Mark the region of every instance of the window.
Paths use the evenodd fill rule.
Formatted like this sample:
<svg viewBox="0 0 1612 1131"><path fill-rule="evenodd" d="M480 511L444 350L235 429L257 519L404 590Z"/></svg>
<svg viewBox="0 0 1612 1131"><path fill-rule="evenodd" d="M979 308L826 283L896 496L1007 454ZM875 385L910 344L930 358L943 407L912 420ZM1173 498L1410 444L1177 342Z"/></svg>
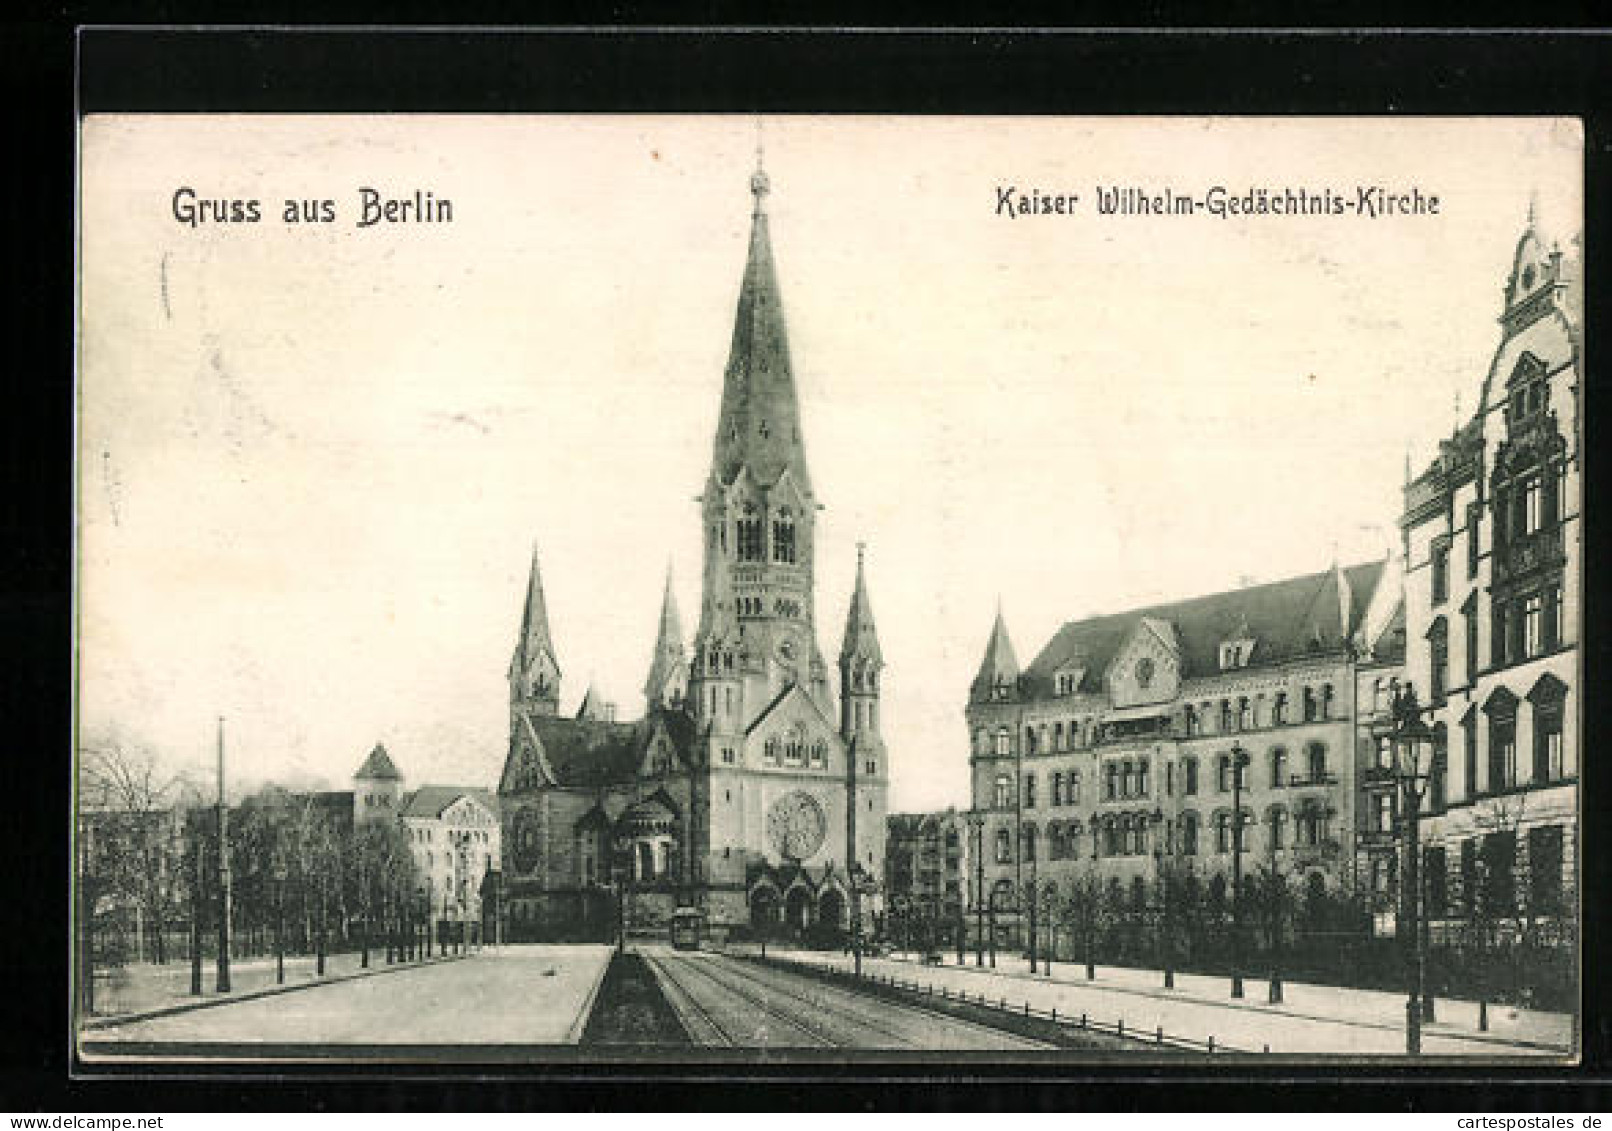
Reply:
<svg viewBox="0 0 1612 1131"><path fill-rule="evenodd" d="M1024 776L1024 808L1036 808L1036 774L1030 773Z"/></svg>
<svg viewBox="0 0 1612 1131"><path fill-rule="evenodd" d="M1037 858L1037 829L1033 824L1024 826L1023 830L1024 850L1024 860L1034 862Z"/></svg>
<svg viewBox="0 0 1612 1131"><path fill-rule="evenodd" d="M1523 533L1533 534L1542 528L1543 512L1542 479L1537 473L1529 476L1522 485L1523 517Z"/></svg>
<svg viewBox="0 0 1612 1131"><path fill-rule="evenodd" d="M1494 600L1492 606L1491 663L1493 667L1505 667L1507 652L1508 609L1506 601Z"/></svg>
<svg viewBox="0 0 1612 1131"><path fill-rule="evenodd" d="M1278 691L1275 695L1272 706L1271 719L1273 725L1285 725L1287 721L1287 710L1288 698L1286 693Z"/></svg>
<svg viewBox="0 0 1612 1131"><path fill-rule="evenodd" d="M1187 735L1194 736L1202 733L1202 725L1198 711L1191 705L1187 705L1184 709L1185 728Z"/></svg>
<svg viewBox="0 0 1612 1131"><path fill-rule="evenodd" d="M1230 852L1230 831L1231 827L1230 816L1226 811L1215 814L1214 820L1216 852L1224 854Z"/></svg>
<svg viewBox="0 0 1612 1131"><path fill-rule="evenodd" d="M1133 793L1133 765L1131 761L1127 760L1121 764L1121 782L1120 791L1122 797L1130 797Z"/></svg>
<svg viewBox="0 0 1612 1131"><path fill-rule="evenodd" d="M753 517L744 517L736 521L736 536L738 557L740 561L762 561L764 557L763 550L763 532L761 519ZM747 512L754 508L747 507Z"/></svg>
<svg viewBox="0 0 1612 1131"><path fill-rule="evenodd" d="M1283 788L1288 780L1287 759L1287 753L1284 747L1277 746L1270 751L1270 787L1275 788Z"/></svg>
<svg viewBox="0 0 1612 1131"><path fill-rule="evenodd" d="M1246 696L1238 699L1238 729L1243 730L1253 729L1253 718L1250 700Z"/></svg>
<svg viewBox="0 0 1612 1131"><path fill-rule="evenodd" d="M1449 548L1447 544L1436 544L1431 550L1431 574L1432 600L1436 605L1448 599L1448 580Z"/></svg>
<svg viewBox="0 0 1612 1131"><path fill-rule="evenodd" d="M1468 916L1473 915L1477 909L1479 892L1477 862L1477 842L1469 839L1461 842L1459 863L1463 909Z"/></svg>
<svg viewBox="0 0 1612 1131"><path fill-rule="evenodd" d="M1477 671L1478 643L1478 627L1474 602L1470 600L1462 610L1464 641L1465 682L1469 687L1475 682Z"/></svg>
<svg viewBox="0 0 1612 1131"><path fill-rule="evenodd" d="M1371 831L1378 833L1390 833L1394 832L1395 808L1394 797L1392 793L1379 793L1373 795L1372 800L1373 805Z"/></svg>
<svg viewBox="0 0 1612 1131"><path fill-rule="evenodd" d="M1066 749L1063 722L1058 722L1054 724L1053 733L1053 748L1060 751Z"/></svg>
<svg viewBox="0 0 1612 1131"><path fill-rule="evenodd" d="M1137 774L1137 795L1143 797L1147 797L1149 792L1149 762L1144 758L1138 763Z"/></svg>
<svg viewBox="0 0 1612 1131"><path fill-rule="evenodd" d="M1306 722L1316 721L1318 714L1318 706L1314 689L1306 686L1303 691L1303 717Z"/></svg>
<svg viewBox="0 0 1612 1131"><path fill-rule="evenodd" d="M1013 788L1010 776L1004 773L996 776L994 786L994 799L995 807L1001 809L1011 808L1013 804Z"/></svg>
<svg viewBox="0 0 1612 1131"><path fill-rule="evenodd" d="M773 558L775 562L791 564L796 563L796 542L794 521L789 508L784 508L772 524L773 544Z"/></svg>
<svg viewBox="0 0 1612 1131"><path fill-rule="evenodd" d="M1488 793L1496 793L1513 788L1516 783L1516 701L1508 696L1501 696L1490 705L1489 763Z"/></svg>
<svg viewBox="0 0 1612 1131"><path fill-rule="evenodd" d="M1448 792L1448 743L1446 726L1441 721L1433 729L1433 745L1428 792L1430 810L1435 813L1441 812L1447 808Z"/></svg>
<svg viewBox="0 0 1612 1131"><path fill-rule="evenodd" d="M1476 719L1473 709L1469 709L1460 721L1463 733L1463 746L1464 798L1470 800L1478 796L1477 779L1478 756Z"/></svg>
<svg viewBox="0 0 1612 1131"><path fill-rule="evenodd" d="M1267 817L1269 846L1273 850L1280 850L1286 847L1286 832L1287 814L1285 808L1275 807L1269 810Z"/></svg>
<svg viewBox="0 0 1612 1131"><path fill-rule="evenodd" d="M1075 770L1070 772L1068 780L1067 797L1068 803L1072 805L1080 803L1081 785L1081 771Z"/></svg>
<svg viewBox="0 0 1612 1131"><path fill-rule="evenodd" d="M1325 746L1318 742L1311 742L1307 748L1307 757L1309 776L1312 783L1320 784L1326 782L1328 776L1327 765L1327 755Z"/></svg>
<svg viewBox="0 0 1612 1131"><path fill-rule="evenodd" d="M1182 851L1184 855L1198 855L1199 819L1196 813L1187 812L1182 815L1180 823Z"/></svg>
<svg viewBox="0 0 1612 1131"><path fill-rule="evenodd" d="M1219 731L1223 733L1231 731L1232 727L1232 707L1229 699L1220 700Z"/></svg>
<svg viewBox="0 0 1612 1131"><path fill-rule="evenodd" d="M1118 772L1119 768L1116 763L1110 762L1104 767L1104 800L1115 800L1118 796Z"/></svg>
<svg viewBox="0 0 1612 1131"><path fill-rule="evenodd" d="M1467 544L1467 576L1469 580L1476 577L1480 553L1479 540L1479 531L1481 515L1481 507L1473 502L1467 507L1466 518Z"/></svg>
<svg viewBox="0 0 1612 1131"><path fill-rule="evenodd" d="M1549 584L1543 590L1543 649L1552 650L1560 646L1564 640L1563 625L1563 608L1560 584Z"/></svg>
<svg viewBox="0 0 1612 1131"><path fill-rule="evenodd" d="M1544 628L1543 596L1536 592L1525 598L1522 605L1523 613L1523 649L1522 658L1531 658L1539 655L1543 651Z"/></svg>
<svg viewBox="0 0 1612 1131"><path fill-rule="evenodd" d="M1552 914L1562 910L1563 871L1563 828L1559 826L1540 826L1528 831L1529 909L1533 914Z"/></svg>
<svg viewBox="0 0 1612 1131"><path fill-rule="evenodd" d="M1485 835L1482 842L1481 852L1486 874L1484 893L1487 911L1498 919L1511 915L1516 908L1516 834L1508 830Z"/></svg>
<svg viewBox="0 0 1612 1131"><path fill-rule="evenodd" d="M1565 686L1547 676L1529 697L1533 700L1533 724L1534 738L1532 779L1536 783L1549 783L1564 780L1565 774L1563 740L1563 725Z"/></svg>
<svg viewBox="0 0 1612 1131"><path fill-rule="evenodd" d="M1430 682L1431 698L1434 703L1442 702L1446 696L1447 682L1448 658L1447 621L1441 617L1435 620L1428 634L1430 653Z"/></svg>
<svg viewBox="0 0 1612 1131"><path fill-rule="evenodd" d="M1217 772L1216 776L1218 792L1224 793L1231 791L1231 756L1227 754L1220 754L1217 759Z"/></svg>
<svg viewBox="0 0 1612 1131"><path fill-rule="evenodd" d="M1034 728L1027 726L1025 730L1025 753L1032 756L1038 752L1036 732Z"/></svg>
<svg viewBox="0 0 1612 1131"><path fill-rule="evenodd" d="M1334 696L1334 690L1331 684L1323 685L1321 696L1321 718L1328 719L1333 718Z"/></svg>
<svg viewBox="0 0 1612 1131"><path fill-rule="evenodd" d="M1008 732L1005 728L999 730L996 735L995 746L995 752L997 757L1006 757L1011 753L1010 748L1010 737Z"/></svg>
<svg viewBox="0 0 1612 1131"><path fill-rule="evenodd" d="M1189 796L1196 795L1198 791L1198 763L1196 758L1188 758L1183 763L1183 794Z"/></svg>
<svg viewBox="0 0 1612 1131"><path fill-rule="evenodd" d="M1012 863L1012 839L1009 830L1004 828L998 830L995 837L996 845L996 863L1001 864Z"/></svg>
<svg viewBox="0 0 1612 1131"><path fill-rule="evenodd" d="M1062 772L1054 772L1053 777L1053 783L1051 804L1055 807L1060 807L1064 805L1064 776Z"/></svg>
<svg viewBox="0 0 1612 1131"><path fill-rule="evenodd" d="M1432 918L1445 917L1448 909L1448 883L1446 851L1443 847L1428 847L1423 850L1422 871L1422 882L1427 915Z"/></svg>

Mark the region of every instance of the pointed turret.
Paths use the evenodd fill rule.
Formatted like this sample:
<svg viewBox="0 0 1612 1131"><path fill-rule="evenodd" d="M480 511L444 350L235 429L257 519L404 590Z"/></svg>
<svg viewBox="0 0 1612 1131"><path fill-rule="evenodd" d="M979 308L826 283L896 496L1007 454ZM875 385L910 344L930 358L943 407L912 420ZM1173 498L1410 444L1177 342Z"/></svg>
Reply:
<svg viewBox="0 0 1612 1131"><path fill-rule="evenodd" d="M557 712L561 671L557 663L552 643L540 573L538 553L534 544L527 593L518 637L508 673L512 707L524 706L535 713L553 715Z"/></svg>
<svg viewBox="0 0 1612 1131"><path fill-rule="evenodd" d="M869 742L878 742L879 720L880 674L883 664L865 578L864 545L859 543L856 581L847 617L845 634L839 660L841 680L841 732L847 743L856 738L860 750Z"/></svg>
<svg viewBox="0 0 1612 1131"><path fill-rule="evenodd" d="M657 706L675 707L682 701L687 680L687 668L680 617L675 598L671 565L668 563L656 642L644 691L648 705L652 709Z"/></svg>
<svg viewBox="0 0 1612 1131"><path fill-rule="evenodd" d="M1016 687L1020 670L999 603L995 620L982 663L971 688L971 697L977 700L1008 697Z"/></svg>
<svg viewBox="0 0 1612 1131"><path fill-rule="evenodd" d="M390 757L383 744L377 743L354 776L354 780L402 780L402 775Z"/></svg>
<svg viewBox="0 0 1612 1131"><path fill-rule="evenodd" d="M811 494L799 418L799 410L764 203L771 183L759 161L750 183L755 200L747 261L740 292L714 448L713 475L724 485L732 483L742 467L747 467L761 485L773 485L787 468L803 493Z"/></svg>
<svg viewBox="0 0 1612 1131"><path fill-rule="evenodd" d="M401 809L404 783L403 776L390 757L383 744L378 742L353 776L353 814L355 823L392 820Z"/></svg>
<svg viewBox="0 0 1612 1131"><path fill-rule="evenodd" d="M869 660L875 663L882 663L882 655L877 636L873 613L866 586L864 560L865 546L859 542L856 581L848 614L840 658L842 664L853 659Z"/></svg>

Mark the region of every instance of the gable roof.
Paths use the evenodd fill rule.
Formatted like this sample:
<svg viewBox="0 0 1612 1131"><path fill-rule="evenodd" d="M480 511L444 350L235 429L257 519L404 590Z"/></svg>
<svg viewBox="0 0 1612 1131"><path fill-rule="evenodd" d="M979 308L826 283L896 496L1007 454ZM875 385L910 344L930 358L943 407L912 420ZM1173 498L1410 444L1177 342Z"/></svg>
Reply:
<svg viewBox="0 0 1612 1131"><path fill-rule="evenodd" d="M528 721L540 744L557 784L563 787L590 788L635 782L644 750L657 726L663 727L681 756L688 758L694 735L694 722L681 712L657 710L639 721L623 722L544 716L531 717Z"/></svg>
<svg viewBox="0 0 1612 1131"><path fill-rule="evenodd" d="M1153 620L1166 622L1175 629L1183 679L1219 673L1219 645L1244 629L1257 641L1253 666L1273 664L1346 647L1352 627L1359 622L1386 564L1379 561L1338 570L1332 569L1255 586L1066 623L1030 665L1024 676L1031 694L1050 693L1053 673L1067 665L1084 666L1089 678L1104 673L1139 622ZM1348 624L1339 623L1345 606L1348 610ZM1345 584L1340 592L1340 572Z"/></svg>
<svg viewBox="0 0 1612 1131"><path fill-rule="evenodd" d="M444 785L422 785L405 798L401 811L402 817L429 818L439 818L450 806L462 797L469 797L485 807L496 816L499 810L496 798L489 790L479 787Z"/></svg>

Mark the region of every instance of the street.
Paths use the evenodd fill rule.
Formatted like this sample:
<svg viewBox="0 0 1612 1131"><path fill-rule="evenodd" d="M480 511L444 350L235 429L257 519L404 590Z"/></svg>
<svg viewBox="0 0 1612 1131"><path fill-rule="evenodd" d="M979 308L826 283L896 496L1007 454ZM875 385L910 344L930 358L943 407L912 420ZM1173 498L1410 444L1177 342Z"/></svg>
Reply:
<svg viewBox="0 0 1612 1131"><path fill-rule="evenodd" d="M93 1033L96 1043L157 1042L177 1045L257 1043L283 1045L575 1044L612 950L602 945L512 946L452 962L385 973L111 1027Z"/></svg>
<svg viewBox="0 0 1612 1131"><path fill-rule="evenodd" d="M899 1005L823 983L810 977L763 967L742 959L704 952L679 952L666 947L645 947L641 951L659 980L670 1003L698 1045L752 1048L834 1048L1008 1051L1050 1049L1050 1045L927 1010Z"/></svg>

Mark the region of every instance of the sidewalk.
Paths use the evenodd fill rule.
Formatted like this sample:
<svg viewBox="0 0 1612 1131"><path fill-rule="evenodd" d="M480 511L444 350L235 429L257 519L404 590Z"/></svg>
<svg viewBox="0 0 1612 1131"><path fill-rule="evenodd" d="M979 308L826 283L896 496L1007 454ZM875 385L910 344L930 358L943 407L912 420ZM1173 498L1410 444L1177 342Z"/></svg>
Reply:
<svg viewBox="0 0 1612 1131"><path fill-rule="evenodd" d="M864 972L907 979L951 992L1021 1003L1110 1023L1123 1019L1127 1027L1152 1031L1161 1025L1168 1034L1203 1040L1212 1035L1218 1044L1251 1052L1296 1055L1404 1056L1404 996L1384 992L1284 981L1284 1003L1267 1003L1268 983L1264 978L1245 977L1245 999L1230 999L1228 978L1177 973L1173 990L1164 989L1159 971L1097 966L1095 982L1086 982L1084 965L1054 962L1052 976L1029 974L1024 956L998 952L998 968L974 966L971 952L961 968L951 953L942 965L921 965L911 954L862 961ZM1477 1031L1477 1003L1439 998L1437 1004L1438 1021L1423 1025L1423 1053L1430 1056L1517 1058L1566 1056L1571 1052L1572 1018L1566 1014L1490 1006L1488 1033ZM838 954L768 948L783 957L850 969L854 960Z"/></svg>
<svg viewBox="0 0 1612 1131"><path fill-rule="evenodd" d="M141 1013L176 1005L229 998L276 987L276 959L272 956L232 960L230 967L231 994L223 995L216 992L216 961L210 958L202 964L202 996L191 996L191 963L186 959L160 965L145 963L96 971L94 1011L85 1019L97 1019ZM323 979L315 975L317 960L313 955L285 956L285 987L315 984L356 974L361 971L359 951L327 954ZM387 969L384 947L371 950L369 970ZM394 967L406 964L393 962Z"/></svg>

